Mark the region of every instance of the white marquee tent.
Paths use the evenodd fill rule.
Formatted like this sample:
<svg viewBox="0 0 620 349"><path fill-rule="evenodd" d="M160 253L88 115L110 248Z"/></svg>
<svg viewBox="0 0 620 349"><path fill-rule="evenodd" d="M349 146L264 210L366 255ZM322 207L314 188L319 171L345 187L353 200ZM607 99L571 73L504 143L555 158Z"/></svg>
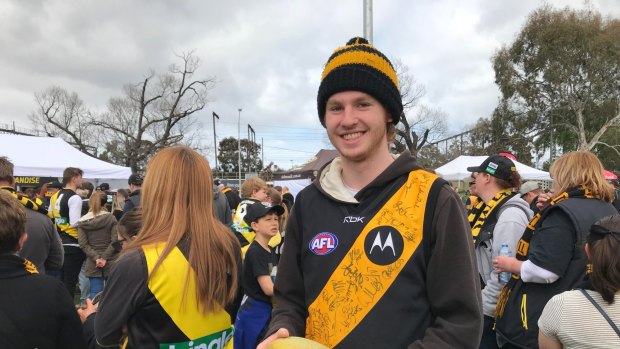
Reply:
<svg viewBox="0 0 620 349"><path fill-rule="evenodd" d="M488 156L460 156L455 159L440 167L435 169L436 173L442 176L446 180L451 181L464 180L470 177L471 173L467 171L467 167L479 166ZM513 160L522 179L527 180L551 180L549 173L523 164Z"/></svg>
<svg viewBox="0 0 620 349"><path fill-rule="evenodd" d="M131 174L131 168L111 164L87 155L81 152L60 138L0 134L0 156L6 156L15 166L13 175L18 176L62 177L63 171L66 167L77 167L84 171L83 178L96 179L120 179L127 180Z"/></svg>

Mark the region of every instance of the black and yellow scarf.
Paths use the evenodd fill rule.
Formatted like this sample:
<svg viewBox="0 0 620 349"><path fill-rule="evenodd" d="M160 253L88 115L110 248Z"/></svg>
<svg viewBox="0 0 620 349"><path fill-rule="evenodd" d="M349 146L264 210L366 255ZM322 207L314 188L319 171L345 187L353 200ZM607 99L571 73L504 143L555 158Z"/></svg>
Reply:
<svg viewBox="0 0 620 349"><path fill-rule="evenodd" d="M489 218L497 214L496 208L500 207L514 195L509 189L498 192L484 207L481 213L478 213L476 218L471 216L477 213L473 213L468 218L472 219L470 223L472 227L472 233L474 244L476 244L482 227L484 226L485 222ZM480 202L484 205L484 200ZM479 203L476 207L478 207ZM473 225L471 222L473 221Z"/></svg>
<svg viewBox="0 0 620 349"><path fill-rule="evenodd" d="M471 206L468 210L468 221L470 225L470 227L473 227L475 222L483 211L486 205L480 197L474 196L471 197L476 199L476 201L471 203Z"/></svg>
<svg viewBox="0 0 620 349"><path fill-rule="evenodd" d="M47 215L48 213L46 209L41 205L32 200L25 195L17 192L14 188L6 186L2 186L0 189L8 191L9 193L25 207L31 210Z"/></svg>
<svg viewBox="0 0 620 349"><path fill-rule="evenodd" d="M530 242L534 234L536 227L544 215L555 205L569 198L582 198L595 199L590 190L582 185L582 186L563 192L550 200L549 204L532 218L518 243L516 251L516 259L520 261L526 261L528 258L528 254ZM496 308L496 316L502 316L511 290L520 278L520 274L513 274L509 282L503 287L499 296Z"/></svg>

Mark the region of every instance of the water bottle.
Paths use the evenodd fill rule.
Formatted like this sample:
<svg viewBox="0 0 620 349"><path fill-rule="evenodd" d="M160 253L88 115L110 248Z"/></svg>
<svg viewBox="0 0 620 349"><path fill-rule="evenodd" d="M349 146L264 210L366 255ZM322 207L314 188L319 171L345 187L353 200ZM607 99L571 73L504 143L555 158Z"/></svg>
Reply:
<svg viewBox="0 0 620 349"><path fill-rule="evenodd" d="M499 253L499 256L507 256L511 258L512 254L507 243L502 243L501 246ZM501 284L507 284L511 277L511 273L509 272L501 272L498 277L500 285Z"/></svg>

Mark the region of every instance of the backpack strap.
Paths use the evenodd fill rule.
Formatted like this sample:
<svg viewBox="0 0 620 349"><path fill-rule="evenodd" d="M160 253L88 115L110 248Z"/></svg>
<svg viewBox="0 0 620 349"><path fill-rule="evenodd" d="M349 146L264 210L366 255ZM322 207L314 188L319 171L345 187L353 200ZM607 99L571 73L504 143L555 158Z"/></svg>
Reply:
<svg viewBox="0 0 620 349"><path fill-rule="evenodd" d="M620 338L620 330L613 322L599 304L583 289L579 289L580 292L592 303L613 329Z"/></svg>

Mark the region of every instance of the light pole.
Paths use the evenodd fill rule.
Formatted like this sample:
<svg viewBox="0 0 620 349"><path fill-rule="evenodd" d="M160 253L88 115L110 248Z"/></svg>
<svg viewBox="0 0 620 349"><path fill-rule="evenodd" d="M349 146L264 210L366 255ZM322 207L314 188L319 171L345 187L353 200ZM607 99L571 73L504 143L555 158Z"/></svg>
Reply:
<svg viewBox="0 0 620 349"><path fill-rule="evenodd" d="M363 3L363 26L364 38L366 38L371 45L373 42L373 5L372 0L364 0Z"/></svg>
<svg viewBox="0 0 620 349"><path fill-rule="evenodd" d="M216 134L215 123L215 119L216 117L219 121L219 116L214 112L212 113L213 121L213 130L214 142L215 160L215 168L216 174L217 176L218 166L217 151Z"/></svg>
<svg viewBox="0 0 620 349"><path fill-rule="evenodd" d="M253 128L252 128L250 124L248 124L248 150L247 157L249 169L247 171L252 172L252 159L250 153L253 157L253 150L255 142L255 132Z"/></svg>
<svg viewBox="0 0 620 349"><path fill-rule="evenodd" d="M240 117L242 109L240 107L238 110L238 159L238 188L240 192L241 182L241 150L240 131Z"/></svg>

